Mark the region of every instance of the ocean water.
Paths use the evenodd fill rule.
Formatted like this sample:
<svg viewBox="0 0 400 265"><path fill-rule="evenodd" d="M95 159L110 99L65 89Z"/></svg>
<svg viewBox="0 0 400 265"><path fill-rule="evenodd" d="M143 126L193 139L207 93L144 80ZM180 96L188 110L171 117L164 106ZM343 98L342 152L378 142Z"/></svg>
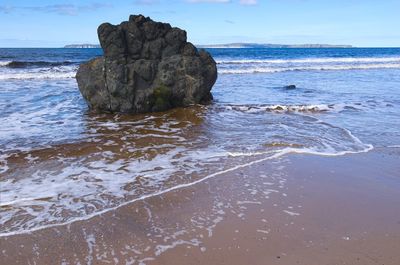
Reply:
<svg viewBox="0 0 400 265"><path fill-rule="evenodd" d="M348 49L209 49L218 64L219 77L213 89L214 103L207 106L195 106L158 113L136 115L96 114L90 112L80 94L74 77L79 64L102 53L100 49L0 49L0 237L26 233L88 219L132 202L198 183L242 167L269 160L275 160L292 153L298 153L336 156L370 151L375 148L400 148L400 48ZM296 85L296 89L286 89L285 85Z"/></svg>

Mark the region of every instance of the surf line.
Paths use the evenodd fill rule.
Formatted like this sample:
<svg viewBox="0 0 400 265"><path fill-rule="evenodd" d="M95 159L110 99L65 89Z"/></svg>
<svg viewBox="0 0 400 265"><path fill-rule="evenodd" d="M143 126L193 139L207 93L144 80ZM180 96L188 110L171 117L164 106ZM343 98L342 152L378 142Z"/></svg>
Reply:
<svg viewBox="0 0 400 265"><path fill-rule="evenodd" d="M335 153L331 153L314 151L309 149L289 148L285 148L279 151L273 155L243 164L235 166L231 168L214 173L193 182L182 184L160 191L127 201L120 204L116 206L111 208L107 208L97 212L87 215L83 217L76 218L65 222L46 225L41 226L25 230L0 233L0 237L7 237L16 235L29 234L33 232L42 230L50 228L60 227L72 224L76 222L82 221L86 221L106 213L120 208L135 202L158 196L174 191L190 187L223 174L227 173L259 163L269 160L278 158L283 156L287 154L305 154L325 156L333 157L338 156L349 154L365 153L370 151L375 148L370 144L363 144L366 148L362 150L358 151L343 151Z"/></svg>

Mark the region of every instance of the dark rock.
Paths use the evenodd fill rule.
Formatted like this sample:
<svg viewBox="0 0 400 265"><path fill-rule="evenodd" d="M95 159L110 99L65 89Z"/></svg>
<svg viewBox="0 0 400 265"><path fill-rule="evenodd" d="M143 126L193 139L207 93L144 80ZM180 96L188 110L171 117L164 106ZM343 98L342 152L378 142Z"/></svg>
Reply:
<svg viewBox="0 0 400 265"><path fill-rule="evenodd" d="M292 89L296 89L296 85L288 85L283 87L286 89L290 89L288 90Z"/></svg>
<svg viewBox="0 0 400 265"><path fill-rule="evenodd" d="M88 61L80 66L76 77L80 91L91 109L98 111L139 113L165 110L175 107L208 102L212 100L211 89L217 78L217 72L216 63L209 53L203 50L198 51L194 45L188 42L186 32L178 28L173 28L167 23L154 22L150 18L139 15L131 15L128 21L123 22L119 25L112 25L108 23L101 24L98 29L99 40L105 56Z"/></svg>
<svg viewBox="0 0 400 265"><path fill-rule="evenodd" d="M187 43L183 48L183 52L182 52L184 56L198 56L198 52L196 48L193 44L189 43Z"/></svg>

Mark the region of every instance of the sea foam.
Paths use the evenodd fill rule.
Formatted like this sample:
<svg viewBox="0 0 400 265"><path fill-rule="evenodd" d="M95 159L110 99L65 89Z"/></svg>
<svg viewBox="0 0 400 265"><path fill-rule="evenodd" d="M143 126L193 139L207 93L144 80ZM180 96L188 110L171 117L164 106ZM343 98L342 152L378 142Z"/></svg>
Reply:
<svg viewBox="0 0 400 265"><path fill-rule="evenodd" d="M220 112L217 107L216 112L207 123L207 130L202 133L188 122L185 126L176 126L178 121L164 117L172 123L162 122L156 117L135 122L117 121L96 123L100 127L92 126L95 130L88 140L96 142L96 149L92 150L83 148L88 145L84 142L68 145L51 146L42 150L34 150L15 153L21 158L28 157L28 164L22 167L8 169L9 178L1 180L0 190L2 194L0 225L1 223L0 237L27 233L47 228L60 226L95 217L131 203L192 186L212 178L265 161L296 153L335 156L351 153L367 152L374 147L363 143L348 130L329 124L312 117L287 117L284 124L277 123L267 132L262 124L272 117L261 113L251 117L245 112L240 117L228 109ZM281 140L286 131L287 144L273 145L273 139ZM257 126L251 134L253 138L248 138L248 121ZM138 136L142 135L142 131L153 131L144 142ZM55 153L54 157L41 159L39 154L48 154ZM212 134L213 141L209 142L204 139L204 134ZM196 131L201 134L195 137L190 132ZM81 155L68 156L64 155L73 152ZM235 125L228 122L236 116ZM298 127L298 122L305 126ZM166 135L177 136L172 138ZM298 121L304 118L303 122ZM121 142L122 137L126 138Z"/></svg>
<svg viewBox="0 0 400 265"><path fill-rule="evenodd" d="M67 79L74 78L76 74L76 71L64 72L53 72L49 71L47 72L37 73L33 72L17 73L7 73L5 74L1 73L0 76L0 80L27 80L54 79Z"/></svg>
<svg viewBox="0 0 400 265"><path fill-rule="evenodd" d="M243 74L266 73L276 73L280 72L301 71L322 71L345 70L356 70L379 69L400 69L400 63L386 63L384 64L371 64L349 65L324 65L306 66L288 67L284 68L268 67L256 67L242 68L224 69L220 69L219 72L221 74Z"/></svg>
<svg viewBox="0 0 400 265"><path fill-rule="evenodd" d="M365 108L362 104L348 103L344 103L340 104L318 104L296 105L285 105L281 104L273 105L225 105L226 110L231 110L249 113L259 113L268 112L285 113L289 112L306 113L312 113L335 112L340 112L346 110L361 110Z"/></svg>
<svg viewBox="0 0 400 265"><path fill-rule="evenodd" d="M10 64L12 61L0 61L0 67L6 66Z"/></svg>
<svg viewBox="0 0 400 265"><path fill-rule="evenodd" d="M360 63L377 63L396 62L400 62L400 57L375 57L367 58L369 57L361 58L353 57L345 58L315 58L293 59L250 59L228 60L230 59L224 60L217 60L217 64L281 64L302 63Z"/></svg>

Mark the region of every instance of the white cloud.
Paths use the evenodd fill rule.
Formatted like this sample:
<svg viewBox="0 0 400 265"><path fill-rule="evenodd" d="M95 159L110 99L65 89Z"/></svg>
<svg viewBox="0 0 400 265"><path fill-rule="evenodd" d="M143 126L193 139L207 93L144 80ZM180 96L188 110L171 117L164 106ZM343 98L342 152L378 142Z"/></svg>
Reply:
<svg viewBox="0 0 400 265"><path fill-rule="evenodd" d="M160 2L157 0L135 0L134 3L140 5L150 5L157 4Z"/></svg>
<svg viewBox="0 0 400 265"><path fill-rule="evenodd" d="M11 13L14 9L14 8L13 6L9 6L4 5L0 6L0 13L4 13L7 14Z"/></svg>
<svg viewBox="0 0 400 265"><path fill-rule="evenodd" d="M186 2L191 3L230 3L234 1L230 0L186 0ZM239 4L244 5L256 5L258 2L258 0L239 0Z"/></svg>
<svg viewBox="0 0 400 265"><path fill-rule="evenodd" d="M103 8L109 8L113 6L111 4L95 3L90 4L86 5L62 4L57 4L42 6L0 6L0 13L8 13L15 12L21 10L27 10L39 12L50 13L55 13L61 15L75 16L81 13L87 12L91 12L96 11Z"/></svg>
<svg viewBox="0 0 400 265"><path fill-rule="evenodd" d="M239 3L243 5L255 5L259 2L256 0L240 0Z"/></svg>
<svg viewBox="0 0 400 265"><path fill-rule="evenodd" d="M187 2L192 3L229 3L232 1L230 0L187 0Z"/></svg>

